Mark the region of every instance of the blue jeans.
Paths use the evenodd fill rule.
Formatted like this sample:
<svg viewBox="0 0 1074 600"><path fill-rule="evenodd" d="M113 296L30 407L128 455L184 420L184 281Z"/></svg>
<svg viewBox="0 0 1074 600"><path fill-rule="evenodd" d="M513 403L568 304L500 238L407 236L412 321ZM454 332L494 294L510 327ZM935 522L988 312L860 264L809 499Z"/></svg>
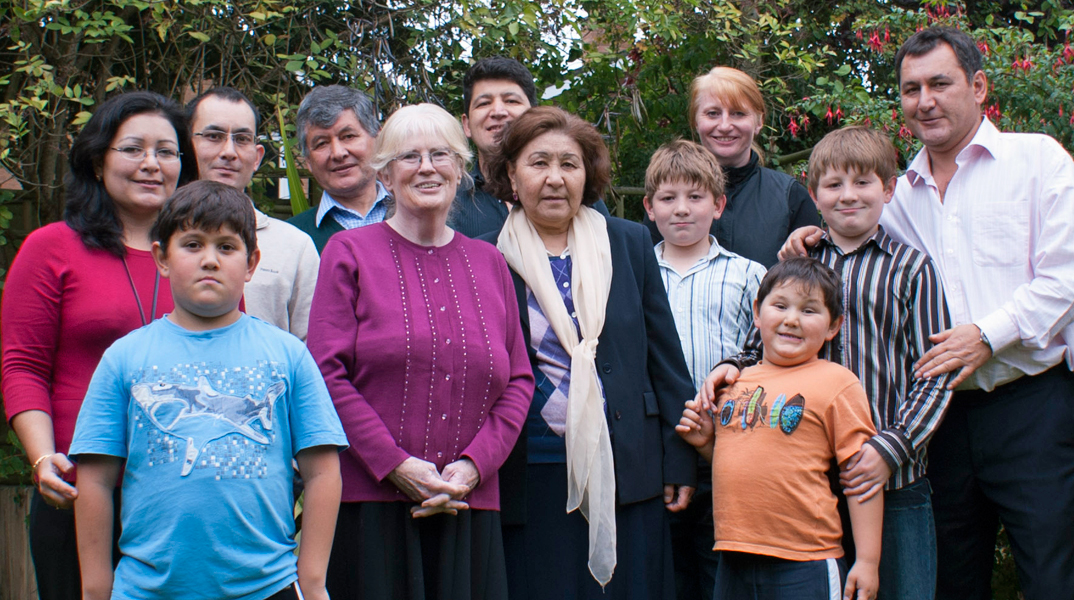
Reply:
<svg viewBox="0 0 1074 600"><path fill-rule="evenodd" d="M714 600L824 600L841 599L847 573L846 565L842 558L810 561L793 561L767 556L734 552L721 552L715 583Z"/></svg>
<svg viewBox="0 0 1074 600"><path fill-rule="evenodd" d="M903 488L885 492L881 559L879 567L879 589L878 600L934 600L936 584L936 539L931 500L931 489L927 479L923 478Z"/></svg>

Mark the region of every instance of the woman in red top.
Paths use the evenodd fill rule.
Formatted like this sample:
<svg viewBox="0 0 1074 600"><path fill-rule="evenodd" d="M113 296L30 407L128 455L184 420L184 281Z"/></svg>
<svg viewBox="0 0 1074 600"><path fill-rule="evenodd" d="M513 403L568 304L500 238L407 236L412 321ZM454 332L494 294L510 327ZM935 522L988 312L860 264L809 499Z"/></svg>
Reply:
<svg viewBox="0 0 1074 600"><path fill-rule="evenodd" d="M72 507L78 493L74 484L74 467L66 456L83 396L104 350L120 337L173 309L168 280L159 279L150 252L150 230L162 205L180 184L198 178L185 115L177 104L155 93L135 92L119 95L102 104L71 146L63 223L52 223L33 232L22 245L8 275L2 305L2 388L6 414L32 465L35 488L30 517L31 548L41 600L76 599L81 595Z"/></svg>

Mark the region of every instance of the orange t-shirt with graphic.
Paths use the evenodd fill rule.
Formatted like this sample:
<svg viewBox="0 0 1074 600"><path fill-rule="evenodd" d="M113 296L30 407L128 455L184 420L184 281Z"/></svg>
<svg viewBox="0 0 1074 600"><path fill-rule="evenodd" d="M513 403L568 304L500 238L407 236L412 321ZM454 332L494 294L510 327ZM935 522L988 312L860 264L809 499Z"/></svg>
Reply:
<svg viewBox="0 0 1074 600"><path fill-rule="evenodd" d="M737 382L720 393L715 408L715 442L712 470L716 550L743 552L800 561L842 557L841 530L836 501L826 476L833 456L842 465L875 434L867 398L858 378L846 368L819 358L789 368L764 362L744 370Z"/></svg>

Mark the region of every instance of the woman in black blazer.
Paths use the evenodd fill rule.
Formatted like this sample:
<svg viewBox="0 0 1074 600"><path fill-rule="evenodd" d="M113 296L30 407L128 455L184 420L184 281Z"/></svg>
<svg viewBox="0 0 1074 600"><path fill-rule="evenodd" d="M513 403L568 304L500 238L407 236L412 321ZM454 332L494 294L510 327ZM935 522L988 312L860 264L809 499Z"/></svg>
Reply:
<svg viewBox="0 0 1074 600"><path fill-rule="evenodd" d="M674 432L684 404L694 393L647 230L642 225L603 216L591 208L611 180L608 151L596 130L580 119L552 106L529 109L507 128L487 185L514 205L502 231L484 238L497 244L511 268L537 387L521 440L501 471L501 507L511 600L554 598L674 598L667 512L685 509L694 490L696 459L693 452Z"/></svg>

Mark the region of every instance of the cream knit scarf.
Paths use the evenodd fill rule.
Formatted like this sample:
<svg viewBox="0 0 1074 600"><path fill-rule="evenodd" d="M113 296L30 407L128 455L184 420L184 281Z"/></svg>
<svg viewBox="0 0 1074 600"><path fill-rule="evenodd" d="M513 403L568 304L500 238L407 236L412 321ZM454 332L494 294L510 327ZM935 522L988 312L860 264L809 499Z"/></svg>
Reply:
<svg viewBox="0 0 1074 600"><path fill-rule="evenodd" d="M565 438L567 455L568 488L567 513L579 508L589 523L589 569L594 578L604 587L611 579L616 563L615 479L611 443L595 361L598 338L603 329L612 276L610 245L605 218L597 211L585 206L580 207L568 230L568 248L573 261L571 278L572 294L582 339L578 339L577 331L554 281L544 244L520 206L516 205L511 211L499 236L497 246L508 264L529 286L562 346L571 356L570 377Z"/></svg>

